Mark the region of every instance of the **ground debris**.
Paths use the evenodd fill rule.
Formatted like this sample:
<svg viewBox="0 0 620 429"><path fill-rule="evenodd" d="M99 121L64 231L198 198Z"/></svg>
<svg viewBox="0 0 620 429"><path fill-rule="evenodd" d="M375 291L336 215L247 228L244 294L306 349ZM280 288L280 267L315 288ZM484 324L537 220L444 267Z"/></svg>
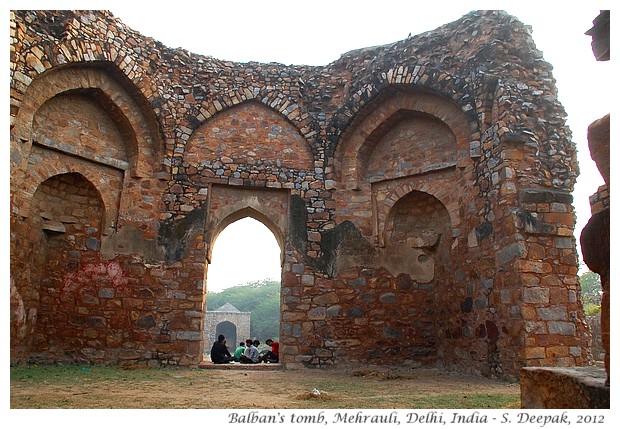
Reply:
<svg viewBox="0 0 620 429"><path fill-rule="evenodd" d="M312 400L317 399L315 400L329 401L337 398L333 395L328 393L328 392L320 390L314 388L311 392L307 392L297 395L294 399L305 400Z"/></svg>
<svg viewBox="0 0 620 429"><path fill-rule="evenodd" d="M415 377L411 374L402 374L391 372L380 371L374 370L356 370L351 374L355 377L372 378L382 380L408 379L412 379Z"/></svg>

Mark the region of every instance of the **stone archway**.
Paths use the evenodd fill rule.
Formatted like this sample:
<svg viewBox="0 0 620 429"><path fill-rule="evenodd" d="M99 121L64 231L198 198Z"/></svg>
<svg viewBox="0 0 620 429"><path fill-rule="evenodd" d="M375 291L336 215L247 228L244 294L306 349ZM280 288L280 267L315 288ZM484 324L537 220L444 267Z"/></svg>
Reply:
<svg viewBox="0 0 620 429"><path fill-rule="evenodd" d="M218 186L212 185L211 189L204 240L206 245L207 266L205 276L207 292L209 288L209 277L208 268L211 263L214 245L220 233L234 222L247 217L253 218L264 225L273 235L280 248L280 266L285 265L285 251L288 240L290 196L286 190L279 190ZM206 354L215 338L213 332L216 326L213 317L220 310L212 312L206 312L203 339L204 353ZM238 328L237 334L238 342L243 341L250 337L249 322L249 312L248 317L248 324L247 335L242 333ZM233 307L234 311L225 317L231 317L239 311ZM260 251L260 243L256 243L256 251Z"/></svg>
<svg viewBox="0 0 620 429"><path fill-rule="evenodd" d="M229 321L224 321L219 323L216 327L216 337L220 335L224 335L227 342L227 346L233 350L237 341L237 326L233 323Z"/></svg>
<svg viewBox="0 0 620 429"><path fill-rule="evenodd" d="M218 335L222 334L226 336L228 349L232 354L240 341L244 341L250 337L251 312L242 312L228 302L214 311L208 311L205 313L204 336L204 354L208 356L213 342L217 340Z"/></svg>

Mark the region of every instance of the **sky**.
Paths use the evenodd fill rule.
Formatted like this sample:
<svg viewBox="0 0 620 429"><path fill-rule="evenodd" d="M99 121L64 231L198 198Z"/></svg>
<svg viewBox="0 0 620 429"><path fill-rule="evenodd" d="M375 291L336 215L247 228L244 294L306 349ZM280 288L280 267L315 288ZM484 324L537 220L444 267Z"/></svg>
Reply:
<svg viewBox="0 0 620 429"><path fill-rule="evenodd" d="M357 1L314 0L301 2L292 0L172 2L135 2L125 1L87 2L31 2L26 0L18 3L18 8L107 9L133 29L172 48L180 47L194 53L237 62L277 62L285 64L326 65L350 50L390 43L431 30L458 19L472 10L503 9L532 28L534 41L546 60L553 65L559 99L567 111L567 121L577 145L581 173L573 195L577 216L576 239L590 217L589 197L604 183L589 153L586 134L588 125L611 111L611 98L608 84L611 80L611 62L597 62L590 48L591 37L584 35L601 9L611 9L611 1L566 2L540 1L444 1L435 7L420 6L422 2L405 0ZM246 219L230 225L217 239L208 273L208 289L212 291L253 280L280 277L279 250L276 240L266 227L256 221ZM250 252L247 256L239 253L241 241Z"/></svg>

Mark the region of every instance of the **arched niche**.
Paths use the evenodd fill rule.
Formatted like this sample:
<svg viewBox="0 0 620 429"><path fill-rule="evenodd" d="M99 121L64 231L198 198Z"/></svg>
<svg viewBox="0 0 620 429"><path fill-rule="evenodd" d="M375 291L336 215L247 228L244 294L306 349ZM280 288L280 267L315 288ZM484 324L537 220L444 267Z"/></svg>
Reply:
<svg viewBox="0 0 620 429"><path fill-rule="evenodd" d="M451 235L451 220L447 209L438 199L427 193L419 191L412 191L399 199L389 212L384 232L385 252L387 258L402 266L413 279L420 283L428 283L434 281L436 264L446 262L445 258L450 245L449 239Z"/></svg>
<svg viewBox="0 0 620 429"><path fill-rule="evenodd" d="M335 170L340 183L347 189L358 190L367 183L390 178L404 177L457 166L463 167L470 163L469 154L470 133L467 119L463 111L451 101L427 90L413 89L402 89L397 91L392 88L367 105L343 135L335 153Z"/></svg>
<svg viewBox="0 0 620 429"><path fill-rule="evenodd" d="M222 111L195 130L188 142L184 154L185 165L200 166L222 166L226 168L231 166L250 165L260 170L268 169L273 170L290 169L300 171L308 171L313 169L313 157L311 149L307 141L293 125L282 115L257 101L248 101Z"/></svg>
<svg viewBox="0 0 620 429"><path fill-rule="evenodd" d="M360 174L367 182L374 183L385 180L411 176L428 171L456 166L456 138L453 132L445 123L434 116L424 113L406 110L399 110L369 136L366 142L360 149L358 160L361 169Z"/></svg>
<svg viewBox="0 0 620 429"><path fill-rule="evenodd" d="M216 325L215 339L221 334L225 336L227 346L232 355L233 351L234 352L236 344L238 343L237 328L235 324L230 321L222 321Z"/></svg>
<svg viewBox="0 0 620 429"><path fill-rule="evenodd" d="M83 265L97 262L101 241L101 229L105 208L100 194L94 185L79 173L68 173L54 176L41 183L34 194L29 219L31 237L38 237L32 252L31 263L33 293L38 294L37 316L34 333L34 351L44 351L49 358L64 360L69 354L79 354L83 344L96 342L87 331L86 318L99 314L93 305L98 293L88 290L97 286L78 285L66 280L78 272ZM97 347L103 347L103 342Z"/></svg>
<svg viewBox="0 0 620 429"><path fill-rule="evenodd" d="M62 112L57 107L71 107L70 98L82 101L87 100L85 106L92 107L95 102L119 130L127 155L127 168L133 177L142 177L150 175L157 170L157 162L163 152L162 137L154 114L145 98L124 74L113 63L103 62L87 64L77 63L52 69L35 78L26 91L15 120L15 124L12 130L16 142L20 142L22 147L11 147L21 153L22 162L27 161L31 144L36 143L50 146L55 150L65 151L104 164L115 164L115 159L89 153L84 147L74 147L51 134L35 123L35 118L43 112L56 115L58 121L54 126L64 128L67 132L72 131L70 125L62 127L62 121L70 121L70 117L61 118ZM77 127L73 130L76 134L88 128L83 127ZM95 123L87 131L96 131L99 124Z"/></svg>
<svg viewBox="0 0 620 429"><path fill-rule="evenodd" d="M105 209L101 194L91 182L80 173L65 173L52 176L39 185L33 196L30 219L33 224L39 225L45 230L64 233L68 231L70 235L74 236L74 247L83 248L88 237L98 239L101 235L101 230ZM83 236L83 240L75 239L76 236Z"/></svg>

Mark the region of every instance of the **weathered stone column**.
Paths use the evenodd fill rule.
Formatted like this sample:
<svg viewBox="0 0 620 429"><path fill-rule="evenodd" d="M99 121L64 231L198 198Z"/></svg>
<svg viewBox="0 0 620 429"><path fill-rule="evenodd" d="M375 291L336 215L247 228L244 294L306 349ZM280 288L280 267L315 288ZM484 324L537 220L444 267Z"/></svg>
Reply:
<svg viewBox="0 0 620 429"><path fill-rule="evenodd" d="M584 263L594 272L600 275L602 288L601 321L601 331L603 346L605 353L605 366L607 374L606 384L610 384L610 324L609 319L610 305L610 207L597 211L593 205L592 209L593 213L588 223L582 232L580 239ZM610 170L609 172L610 114L606 116L592 123L588 129L588 137L590 153L606 183L609 188Z"/></svg>

